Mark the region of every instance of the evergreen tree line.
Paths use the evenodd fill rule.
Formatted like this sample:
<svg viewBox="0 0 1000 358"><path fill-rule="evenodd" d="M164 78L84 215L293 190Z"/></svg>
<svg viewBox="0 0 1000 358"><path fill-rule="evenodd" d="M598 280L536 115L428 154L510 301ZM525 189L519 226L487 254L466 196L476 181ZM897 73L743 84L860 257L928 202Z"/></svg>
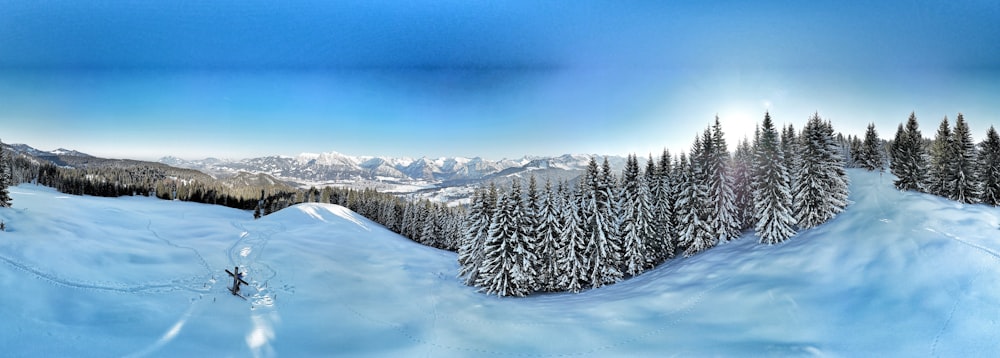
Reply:
<svg viewBox="0 0 1000 358"><path fill-rule="evenodd" d="M901 123L891 144L891 159L890 170L897 178L894 182L895 187L901 190L910 190L937 195L963 203L982 203L994 206L1000 205L1000 138L993 126L988 129L984 140L978 144L974 143L967 123L960 112L957 117L954 126L950 126L948 118L944 118L940 124L933 140L926 140L921 134L915 113L911 113L905 125Z"/></svg>
<svg viewBox="0 0 1000 358"><path fill-rule="evenodd" d="M541 291L579 291L614 283L636 275L678 255L690 256L739 237L743 231L753 228L762 244L777 244L793 236L797 229L807 229L828 221L843 210L847 204L848 182L843 155L847 150L843 136L835 136L831 124L814 114L800 133L788 125L779 133L767 113L752 141L745 138L731 155L718 120L695 139L690 151L673 157L666 149L655 161L651 154L642 170L636 155L630 155L620 176L613 173L606 158L600 166L592 156L585 174L573 182L546 182L540 189L534 177L528 177L525 191L520 180L513 180L509 188L499 188L493 183L475 192L468 209L464 235L459 243L460 276L466 284L478 287L484 292L504 296L522 296Z"/></svg>
<svg viewBox="0 0 1000 358"><path fill-rule="evenodd" d="M422 244L441 249L453 251L458 250L458 238L462 236L464 231L465 208L461 206L450 207L443 203L433 202L426 199L405 199L392 194L382 193L370 188L362 190L343 188L324 187L315 197L316 202L339 204L383 226L389 230Z"/></svg>
<svg viewBox="0 0 1000 358"><path fill-rule="evenodd" d="M133 196L147 196L170 200L178 200L221 205L246 210L254 209L258 205L261 188L246 186L227 186L204 174L193 170L180 169L154 163L123 161L119 164L91 166L80 168L58 166L50 162L43 161L21 154L9 160L9 167L13 177L11 185L30 183L51 187L63 193L75 195L88 195L106 197ZM275 190L271 197L284 197L292 188Z"/></svg>

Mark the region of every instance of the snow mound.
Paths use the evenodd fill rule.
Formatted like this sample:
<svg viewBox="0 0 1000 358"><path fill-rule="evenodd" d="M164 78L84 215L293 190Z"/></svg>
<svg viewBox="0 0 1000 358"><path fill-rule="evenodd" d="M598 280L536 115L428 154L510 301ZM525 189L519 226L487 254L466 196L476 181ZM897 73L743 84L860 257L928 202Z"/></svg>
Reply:
<svg viewBox="0 0 1000 358"><path fill-rule="evenodd" d="M288 224L308 224L316 221L336 225L353 225L367 231L371 231L370 227L377 224L366 218L342 206L333 204L311 203L298 204L264 217L268 221L280 222Z"/></svg>

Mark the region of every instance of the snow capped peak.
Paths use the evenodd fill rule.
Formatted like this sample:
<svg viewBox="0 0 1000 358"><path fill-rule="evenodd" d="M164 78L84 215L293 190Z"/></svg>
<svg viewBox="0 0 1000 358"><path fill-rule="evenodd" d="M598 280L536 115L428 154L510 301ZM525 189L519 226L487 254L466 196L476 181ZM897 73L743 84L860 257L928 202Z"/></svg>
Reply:
<svg viewBox="0 0 1000 358"><path fill-rule="evenodd" d="M294 157L294 158L298 163L302 164L307 163L311 161L317 160L319 158L320 154L316 153L300 153L300 154Z"/></svg>
<svg viewBox="0 0 1000 358"><path fill-rule="evenodd" d="M172 166L179 167L184 167L191 164L191 162L177 157L171 156L166 156L159 159L158 162Z"/></svg>
<svg viewBox="0 0 1000 358"><path fill-rule="evenodd" d="M92 157L91 155L74 150L59 148L52 151L43 151L25 144L16 143L8 144L4 143L14 152L38 157L41 156L65 156L88 157Z"/></svg>
<svg viewBox="0 0 1000 358"><path fill-rule="evenodd" d="M283 180L297 182L320 183L335 181L367 180L408 182L412 181L427 182L447 182L471 184L477 180L514 175L527 170L581 171L585 169L591 155L577 154L567 154L556 157L528 156L512 159L488 160L481 157L424 157L353 156L333 151L323 152L303 152L294 156L279 155L238 160L207 160L189 161L173 157L163 157L159 162L174 166L196 169L223 176L242 171L257 173L266 173ZM624 165L624 158L609 156L613 170L621 170ZM572 173L558 173L564 176L572 177Z"/></svg>
<svg viewBox="0 0 1000 358"><path fill-rule="evenodd" d="M329 152L318 153L302 153L295 158L299 163L304 164L314 160L316 164L330 166L341 166L354 167L360 164L363 161L358 158L346 155L333 151Z"/></svg>

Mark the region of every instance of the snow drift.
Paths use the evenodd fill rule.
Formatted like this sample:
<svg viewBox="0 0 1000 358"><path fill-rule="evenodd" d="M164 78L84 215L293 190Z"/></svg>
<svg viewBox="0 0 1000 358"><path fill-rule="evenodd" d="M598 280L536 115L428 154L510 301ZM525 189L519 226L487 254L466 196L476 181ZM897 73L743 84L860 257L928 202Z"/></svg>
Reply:
<svg viewBox="0 0 1000 358"><path fill-rule="evenodd" d="M751 235L687 259L675 259L636 278L579 294L551 294L520 298L499 298L478 293L455 278L458 267L454 254L415 244L340 206L305 203L254 221L248 212L215 206L141 198L106 198L65 196L46 188L24 185L10 189L16 208L0 210L9 232L0 232L0 287L5 293L0 310L0 345L9 356L509 356L816 355L845 356L988 355L1000 349L996 308L1000 302L1000 208L959 204L928 195L892 190L890 176L851 170L851 206L828 224L802 232L783 245L759 246ZM247 272L246 301L229 294L226 269L238 265Z"/></svg>

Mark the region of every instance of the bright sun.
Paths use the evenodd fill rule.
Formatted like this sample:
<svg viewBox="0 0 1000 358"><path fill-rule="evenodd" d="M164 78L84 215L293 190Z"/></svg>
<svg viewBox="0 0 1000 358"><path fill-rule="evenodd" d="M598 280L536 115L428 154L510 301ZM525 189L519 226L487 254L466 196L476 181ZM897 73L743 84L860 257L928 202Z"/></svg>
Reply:
<svg viewBox="0 0 1000 358"><path fill-rule="evenodd" d="M756 114L755 111L741 108L727 108L728 110L722 111L718 114L722 128L725 133L725 137L730 150L734 150L737 143L743 140L744 136L752 140L753 135L757 124L763 117L763 110Z"/></svg>
<svg viewBox="0 0 1000 358"><path fill-rule="evenodd" d="M737 143L745 137L752 140L756 127L763 118L765 113L773 109L773 102L769 99L764 99L760 100L750 100L734 101L727 104L718 114L730 150L734 150Z"/></svg>

